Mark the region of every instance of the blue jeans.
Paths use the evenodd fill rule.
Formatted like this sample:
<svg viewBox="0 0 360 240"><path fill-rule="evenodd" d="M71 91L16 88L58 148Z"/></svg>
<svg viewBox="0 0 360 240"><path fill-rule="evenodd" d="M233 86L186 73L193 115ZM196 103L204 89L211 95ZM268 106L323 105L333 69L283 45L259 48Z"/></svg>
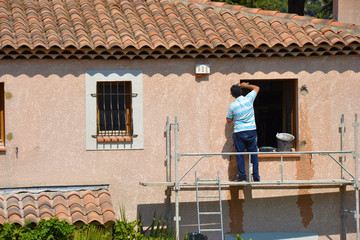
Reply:
<svg viewBox="0 0 360 240"><path fill-rule="evenodd" d="M257 141L257 134L256 130L251 130L247 131L244 131L233 133L233 138L235 150L237 152L244 152L246 148L247 152L258 152ZM237 175L240 180L245 180L246 178L245 165L244 155L236 155L238 168L237 169ZM260 180L258 165L258 156L256 155L251 155L251 161L253 165L253 179L256 180Z"/></svg>

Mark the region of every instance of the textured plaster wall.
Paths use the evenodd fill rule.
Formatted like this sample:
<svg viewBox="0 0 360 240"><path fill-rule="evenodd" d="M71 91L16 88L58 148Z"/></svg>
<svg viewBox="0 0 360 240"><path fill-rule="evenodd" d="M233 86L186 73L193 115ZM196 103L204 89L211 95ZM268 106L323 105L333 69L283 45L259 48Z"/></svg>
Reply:
<svg viewBox="0 0 360 240"><path fill-rule="evenodd" d="M31 60L1 61L0 81L5 83L5 91L8 97L5 101L6 135L12 134L12 139L6 140L6 151L0 154L0 188L41 186L109 184L114 207L125 206L128 217L133 219L140 211L144 217L152 217L154 210L159 214L165 213L165 189L161 187L141 187L138 182L166 181L164 128L167 116L171 116L171 122L177 115L180 123L179 152L228 152L233 150L231 137L232 129L225 119L228 106L233 100L229 92L230 86L240 80L265 79L291 79L298 82L298 125L300 150L338 150L340 140L338 130L341 114L345 114L345 121L347 128L345 149L353 149L353 132L352 125L354 114L360 112L358 99L360 72L358 56L335 57L263 58L223 60L179 60L87 61L59 60L53 61ZM223 189L225 232L299 231L304 232L317 232L321 239L340 239L341 226L339 189L335 187L318 188L312 187L300 188L242 188L234 187ZM143 70L144 136L144 150L86 151L85 144L85 70L109 70ZM339 168L327 158L304 156L300 158L285 159L286 179L320 179L339 178ZM200 162L197 168L200 177L212 178L220 169L223 180L235 178L236 161L227 157L213 157ZM180 196L181 231L196 231L195 191L181 191ZM261 159L259 164L262 180L279 179L279 159ZM210 63L211 75L199 78L194 76L195 63ZM182 173L198 158L183 158L180 164ZM353 237L355 230L353 218L348 217L349 238ZM353 192L349 192L347 201L350 209L354 207ZM192 171L184 181L194 181L194 175ZM354 167L350 156L346 163L349 168ZM306 86L307 92L300 92L301 86Z"/></svg>
<svg viewBox="0 0 360 240"><path fill-rule="evenodd" d="M335 19L340 22L348 23L352 23L358 25L360 25L360 1L356 0L334 0L333 5L333 14Z"/></svg>

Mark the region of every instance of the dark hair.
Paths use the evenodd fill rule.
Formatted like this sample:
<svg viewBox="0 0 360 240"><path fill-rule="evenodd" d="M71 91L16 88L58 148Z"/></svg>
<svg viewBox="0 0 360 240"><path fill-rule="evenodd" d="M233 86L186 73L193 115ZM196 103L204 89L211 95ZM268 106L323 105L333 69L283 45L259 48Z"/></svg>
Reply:
<svg viewBox="0 0 360 240"><path fill-rule="evenodd" d="M232 96L236 98L239 98L237 97L241 96L242 92L241 87L238 85L234 85L230 88L231 94Z"/></svg>

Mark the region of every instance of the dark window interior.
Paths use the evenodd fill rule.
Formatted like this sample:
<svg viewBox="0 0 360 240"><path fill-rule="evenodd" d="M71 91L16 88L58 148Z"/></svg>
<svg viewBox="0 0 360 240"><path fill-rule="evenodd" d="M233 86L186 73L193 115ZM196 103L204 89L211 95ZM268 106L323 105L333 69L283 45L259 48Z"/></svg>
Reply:
<svg viewBox="0 0 360 240"><path fill-rule="evenodd" d="M295 136L295 140L292 147L295 147L296 137L296 89L297 84L296 80L253 80L248 82L254 84L260 87L260 91L254 102L254 106L257 129L258 137L258 147L272 147L277 148L277 142L276 133L289 133ZM246 89L244 93L248 92Z"/></svg>
<svg viewBox="0 0 360 240"><path fill-rule="evenodd" d="M97 87L97 95L98 117L98 130L101 135L117 135L128 134L130 133L129 126L131 126L131 117L130 113L131 105L131 82L98 82Z"/></svg>

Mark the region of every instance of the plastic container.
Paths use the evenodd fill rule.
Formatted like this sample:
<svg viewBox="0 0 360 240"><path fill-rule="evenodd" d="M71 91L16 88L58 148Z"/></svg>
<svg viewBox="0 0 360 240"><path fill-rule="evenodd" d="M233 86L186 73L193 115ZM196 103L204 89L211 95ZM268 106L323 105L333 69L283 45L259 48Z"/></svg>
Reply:
<svg viewBox="0 0 360 240"><path fill-rule="evenodd" d="M277 133L276 136L277 137L278 149L279 152L289 152L291 151L291 147L292 143L295 138L293 135L286 133Z"/></svg>
<svg viewBox="0 0 360 240"><path fill-rule="evenodd" d="M189 240L206 240L208 239L207 236L201 233L195 232L192 232L188 233Z"/></svg>
<svg viewBox="0 0 360 240"><path fill-rule="evenodd" d="M259 148L259 152L276 152L276 148L265 146Z"/></svg>

